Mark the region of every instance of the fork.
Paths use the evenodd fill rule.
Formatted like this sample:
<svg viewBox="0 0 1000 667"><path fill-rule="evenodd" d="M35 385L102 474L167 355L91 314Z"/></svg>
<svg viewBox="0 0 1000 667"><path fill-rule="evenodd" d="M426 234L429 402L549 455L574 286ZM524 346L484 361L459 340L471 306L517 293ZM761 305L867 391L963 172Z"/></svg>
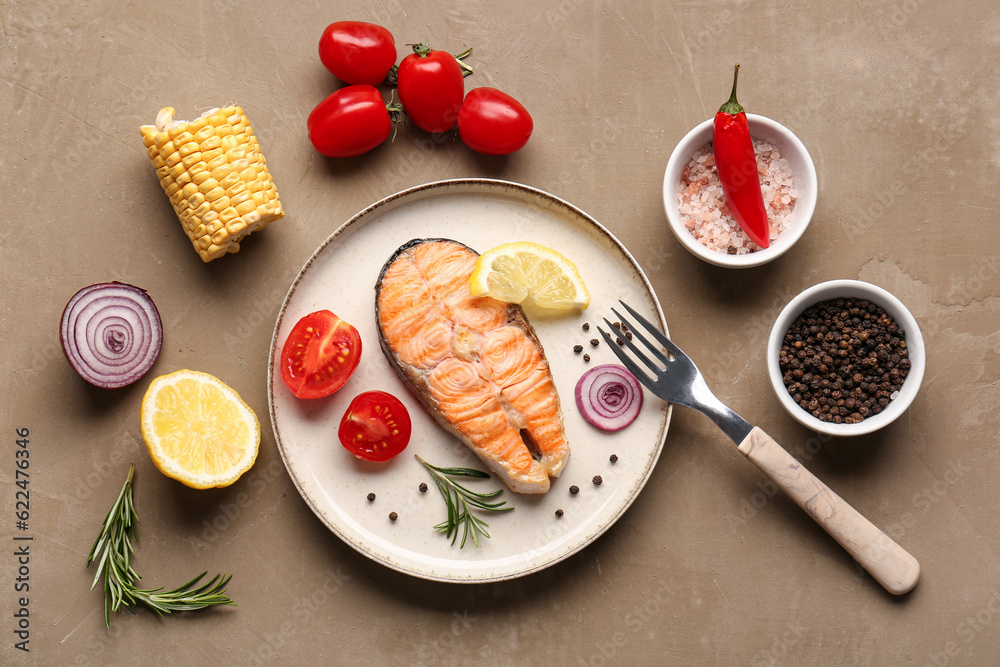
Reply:
<svg viewBox="0 0 1000 667"><path fill-rule="evenodd" d="M716 397L691 359L648 320L624 302L619 302L641 326L641 330L612 308L619 321L645 346L648 354L624 334L618 337L620 344L614 344L608 332L598 326L601 335L623 364L655 395L673 404L695 409L707 416L726 433L742 453L788 495L840 544L889 592L898 595L908 592L916 585L920 570L918 561L806 469L763 430L750 424ZM642 367L628 355L623 346L642 362ZM607 318L602 318L610 330L615 329Z"/></svg>

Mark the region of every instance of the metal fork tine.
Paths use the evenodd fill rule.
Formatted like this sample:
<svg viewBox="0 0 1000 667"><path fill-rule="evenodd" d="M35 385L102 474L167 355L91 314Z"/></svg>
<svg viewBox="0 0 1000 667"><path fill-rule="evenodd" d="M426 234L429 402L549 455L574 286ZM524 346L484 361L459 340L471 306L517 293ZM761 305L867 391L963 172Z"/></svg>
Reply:
<svg viewBox="0 0 1000 667"><path fill-rule="evenodd" d="M676 357L686 357L687 355L648 320L623 301L619 300L623 307L646 328L649 333L669 351Z"/></svg>
<svg viewBox="0 0 1000 667"><path fill-rule="evenodd" d="M640 358L653 373L658 378L664 369L651 359L634 343L627 338L618 338L635 356ZM670 362L663 357L663 353L652 348L656 353L657 358L662 359L664 366ZM621 348L616 345L610 347L617 353ZM607 322L608 318L604 317L604 321ZM649 348L649 342L645 345ZM621 319L621 314L617 316Z"/></svg>
<svg viewBox="0 0 1000 667"><path fill-rule="evenodd" d="M656 382L655 376L651 378L638 364L613 342L609 334L599 327L597 327L605 341L626 368L644 384L648 386ZM640 351L636 350L637 355L644 358L645 362L652 366L648 359L645 358Z"/></svg>
<svg viewBox="0 0 1000 667"><path fill-rule="evenodd" d="M612 308L612 312L627 326L642 343L665 365L670 363L669 358L661 351L659 347L650 342L643 334L641 330L636 327L619 313L616 309ZM625 335L624 340L629 339Z"/></svg>

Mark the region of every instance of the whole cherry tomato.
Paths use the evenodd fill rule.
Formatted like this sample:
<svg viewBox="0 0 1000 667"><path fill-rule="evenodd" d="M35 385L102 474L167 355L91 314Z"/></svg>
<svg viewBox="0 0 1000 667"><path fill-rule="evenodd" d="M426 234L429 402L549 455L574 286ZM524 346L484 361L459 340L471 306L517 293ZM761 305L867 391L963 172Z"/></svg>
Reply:
<svg viewBox="0 0 1000 667"><path fill-rule="evenodd" d="M464 95L464 80L462 70L454 56L444 51L431 50L426 43L413 46L414 53L405 57L399 65L397 76L397 87L402 105L408 117L419 127L429 132L443 132L455 127Z"/></svg>
<svg viewBox="0 0 1000 667"><path fill-rule="evenodd" d="M344 385L359 363L362 350L361 338L354 327L328 310L322 310L307 315L298 321L291 331L282 348L280 364L282 379L296 397L305 399L318 398L332 394Z"/></svg>
<svg viewBox="0 0 1000 667"><path fill-rule="evenodd" d="M307 121L309 137L317 151L329 157L346 157L360 155L378 146L388 138L393 124L390 114L398 114L401 110L398 105L386 105L377 89L369 84L348 86L336 91L320 102L310 114Z"/></svg>
<svg viewBox="0 0 1000 667"><path fill-rule="evenodd" d="M319 56L324 66L338 78L349 84L363 84L376 85L383 82L396 60L397 54L394 38L388 30L376 24L356 21L341 21L330 24L324 31L319 42Z"/></svg>
<svg viewBox="0 0 1000 667"><path fill-rule="evenodd" d="M411 433L411 421L405 406L396 398L390 394L380 391L371 391L360 394L353 399L342 419L338 431L338 436L343 446L350 452L360 458L371 461L385 461L397 455L407 446Z"/></svg>
<svg viewBox="0 0 1000 667"><path fill-rule="evenodd" d="M504 155L517 151L525 145L533 131L533 121L526 109L515 99L507 94L494 88L480 87L472 90L467 94L458 115L458 125L460 137L467 146L476 152L493 155Z"/></svg>

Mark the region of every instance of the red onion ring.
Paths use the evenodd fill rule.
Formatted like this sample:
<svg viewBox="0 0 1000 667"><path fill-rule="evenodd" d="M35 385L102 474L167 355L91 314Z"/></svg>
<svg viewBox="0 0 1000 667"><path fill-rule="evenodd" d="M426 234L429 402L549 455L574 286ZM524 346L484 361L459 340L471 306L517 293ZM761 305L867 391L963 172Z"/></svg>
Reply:
<svg viewBox="0 0 1000 667"><path fill-rule="evenodd" d="M162 345L162 324L156 307L145 291L135 286L117 282L93 284L80 290L71 299L63 311L60 336L64 353L71 366L88 382L101 388L119 388L135 382L150 369L158 356Z"/></svg>
<svg viewBox="0 0 1000 667"><path fill-rule="evenodd" d="M603 431L612 432L620 430L632 423L638 415L643 402L642 390L636 378L624 367L611 364L605 364L591 368L581 377L576 386L575 393L576 401L581 414L588 423Z"/></svg>

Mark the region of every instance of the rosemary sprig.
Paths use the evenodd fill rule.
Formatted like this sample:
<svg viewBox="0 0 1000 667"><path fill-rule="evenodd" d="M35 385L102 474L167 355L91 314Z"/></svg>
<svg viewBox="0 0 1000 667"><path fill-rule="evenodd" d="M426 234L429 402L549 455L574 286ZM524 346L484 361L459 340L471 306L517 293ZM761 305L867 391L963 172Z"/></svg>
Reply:
<svg viewBox="0 0 1000 667"><path fill-rule="evenodd" d="M160 616L178 611L196 610L215 605L236 605L225 593L231 576L217 575L202 585L197 584L208 572L204 572L179 588L164 592L162 587L154 589L139 589L136 584L141 578L130 564L130 555L134 553L131 542L138 520L133 501L134 464L132 464L120 494L105 518L102 528L88 556L87 567L97 560L97 570L91 587L92 591L104 573L105 613L106 625L110 628L110 613L119 611L122 606L134 615L134 607L141 602Z"/></svg>
<svg viewBox="0 0 1000 667"><path fill-rule="evenodd" d="M477 493L466 488L452 479L454 477L463 477L481 479L489 479L489 474L475 469L465 468L443 468L434 466L423 460L419 455L415 457L429 471L447 505L448 518L433 527L452 539L451 544L455 545L459 532L463 533L459 548L463 548L470 535L475 546L479 546L479 534L489 539L488 524L473 513L473 509L494 512L506 512L514 510L512 506L504 507L507 501L487 502L502 494L503 488L489 493Z"/></svg>

